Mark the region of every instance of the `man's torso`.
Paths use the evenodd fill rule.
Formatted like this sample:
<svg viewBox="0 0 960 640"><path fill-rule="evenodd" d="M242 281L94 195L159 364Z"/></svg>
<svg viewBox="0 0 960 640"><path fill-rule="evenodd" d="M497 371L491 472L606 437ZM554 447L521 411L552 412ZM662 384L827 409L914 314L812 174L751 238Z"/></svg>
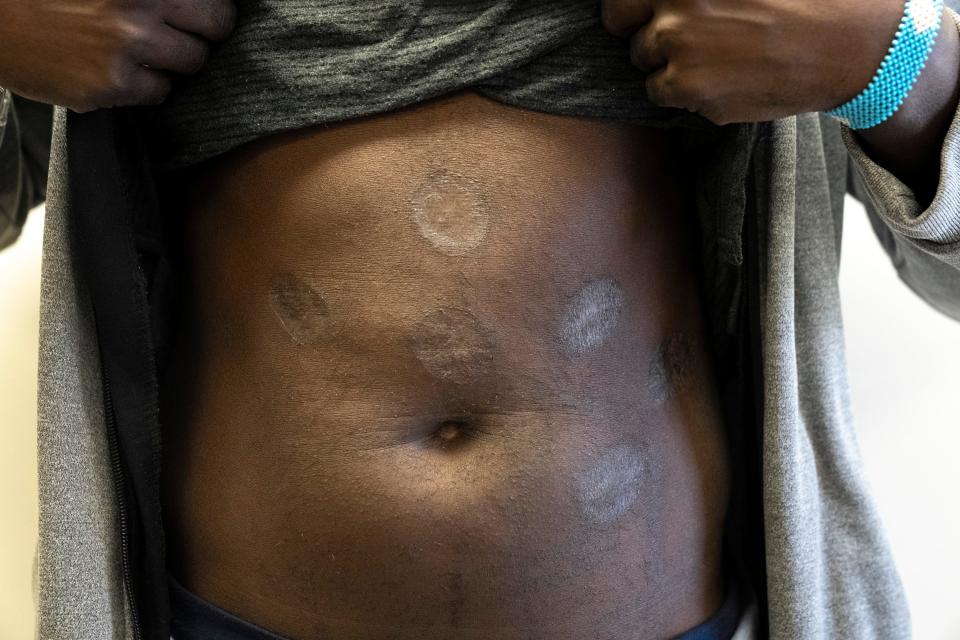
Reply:
<svg viewBox="0 0 960 640"><path fill-rule="evenodd" d="M727 456L697 287L693 216L669 132L609 122L535 114L465 93L383 116L269 137L190 170L166 186L170 214L184 219L183 250L187 288L178 349L163 391L165 513L172 571L188 588L235 614L291 638L668 638L707 619L722 600L721 544L728 489Z"/></svg>

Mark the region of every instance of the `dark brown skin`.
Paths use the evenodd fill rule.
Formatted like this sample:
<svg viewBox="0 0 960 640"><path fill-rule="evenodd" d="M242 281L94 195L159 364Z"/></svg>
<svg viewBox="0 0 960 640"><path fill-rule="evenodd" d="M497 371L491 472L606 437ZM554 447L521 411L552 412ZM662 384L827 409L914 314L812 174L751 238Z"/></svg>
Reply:
<svg viewBox="0 0 960 640"><path fill-rule="evenodd" d="M904 0L835 0L827 3L804 0L603 0L604 23L613 34L630 38L631 56L637 67L650 74L647 81L648 95L658 104L694 110L717 124L771 120L802 113L829 110L855 97L868 85L886 53L903 14ZM921 204L931 203L938 182L941 146L960 99L960 38L954 20L944 14L943 28L926 68L900 111L884 124L856 133L872 157L915 191Z"/></svg>
<svg viewBox="0 0 960 640"><path fill-rule="evenodd" d="M187 585L224 608L292 638L659 638L676 634L710 616L722 598L719 553L729 476L685 225L690 219L666 134L583 120L534 115L464 95L391 116L270 138L191 171L169 186L170 204L191 223L183 235L192 285L179 356L163 395L167 450L165 495L173 570ZM834 107L859 93L875 71L900 18L903 0L605 0L605 22L612 32L630 38L633 61L650 74L648 89L654 101L699 112L717 123L767 120ZM24 96L81 110L162 101L174 75L196 72L233 25L233 7L227 0L0 0L0 84ZM936 185L942 141L959 99L960 39L948 20L929 64L905 106L887 124L857 134L874 158L929 202ZM561 326L564 319L582 319L585 299L601 304L591 328L611 334L599 344Z"/></svg>
<svg viewBox="0 0 960 640"><path fill-rule="evenodd" d="M0 85L20 95L42 102L64 106L80 112L109 107L162 102L169 93L172 75L196 73L205 65L211 45L226 38L233 29L235 10L232 0L0 0Z"/></svg>
<svg viewBox="0 0 960 640"><path fill-rule="evenodd" d="M164 396L165 508L172 571L190 588L226 610L295 639L667 639L702 622L717 609L723 596L720 548L729 488L727 455L698 294L692 216L667 132L592 120L535 114L464 93L384 116L270 137L175 177L165 188L169 210L188 222L182 234L191 284L177 361L169 372Z"/></svg>
<svg viewBox="0 0 960 640"><path fill-rule="evenodd" d="M945 18L938 41L928 62L915 87L900 110L888 121L874 128L861 131L856 134L872 158L880 165L888 169L916 193L918 201L924 205L929 205L935 195L940 173L940 153L945 135L955 115L960 95L960 36L953 20Z"/></svg>

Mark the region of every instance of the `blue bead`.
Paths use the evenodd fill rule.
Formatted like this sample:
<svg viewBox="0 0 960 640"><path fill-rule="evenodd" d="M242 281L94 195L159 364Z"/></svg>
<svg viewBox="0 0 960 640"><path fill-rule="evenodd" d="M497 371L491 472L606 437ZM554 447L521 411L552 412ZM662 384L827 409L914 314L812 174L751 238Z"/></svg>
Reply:
<svg viewBox="0 0 960 640"><path fill-rule="evenodd" d="M940 30L944 0L932 0L937 16L937 24L922 33L918 32L913 17L913 0L907 0L900 26L889 49L873 79L862 93L849 102L825 113L839 118L854 130L874 127L891 117L903 104L926 65Z"/></svg>

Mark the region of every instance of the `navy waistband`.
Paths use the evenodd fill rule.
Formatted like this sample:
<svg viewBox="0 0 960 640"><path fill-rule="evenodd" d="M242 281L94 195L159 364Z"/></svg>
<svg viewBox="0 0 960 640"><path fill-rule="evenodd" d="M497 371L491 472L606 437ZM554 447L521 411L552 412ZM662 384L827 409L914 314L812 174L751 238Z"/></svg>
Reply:
<svg viewBox="0 0 960 640"><path fill-rule="evenodd" d="M170 575L168 578L172 619L171 630L172 640L290 640L282 636L255 625L217 607L189 591Z"/></svg>
<svg viewBox="0 0 960 640"><path fill-rule="evenodd" d="M284 637L250 623L213 605L187 590L172 576L168 578L172 612L172 640L290 640ZM730 640L737 629L741 614L739 593L735 582L730 581L725 599L719 610L707 620L677 637L676 640Z"/></svg>
<svg viewBox="0 0 960 640"><path fill-rule="evenodd" d="M708 619L699 625L685 632L676 638L676 640L730 640L737 631L743 612L741 602L740 591L735 580L730 579L727 585L726 596L720 608Z"/></svg>

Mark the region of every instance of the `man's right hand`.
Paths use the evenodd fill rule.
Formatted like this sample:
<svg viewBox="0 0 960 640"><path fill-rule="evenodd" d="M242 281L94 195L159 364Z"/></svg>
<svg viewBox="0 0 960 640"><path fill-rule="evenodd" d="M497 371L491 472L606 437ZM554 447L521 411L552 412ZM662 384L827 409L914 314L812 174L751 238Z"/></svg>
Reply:
<svg viewBox="0 0 960 640"><path fill-rule="evenodd" d="M224 40L232 30L235 18L235 8L232 0L0 0L0 85L33 100L64 106L78 112L110 107L163 102L170 90L170 74L193 74L205 66L211 44Z"/></svg>

